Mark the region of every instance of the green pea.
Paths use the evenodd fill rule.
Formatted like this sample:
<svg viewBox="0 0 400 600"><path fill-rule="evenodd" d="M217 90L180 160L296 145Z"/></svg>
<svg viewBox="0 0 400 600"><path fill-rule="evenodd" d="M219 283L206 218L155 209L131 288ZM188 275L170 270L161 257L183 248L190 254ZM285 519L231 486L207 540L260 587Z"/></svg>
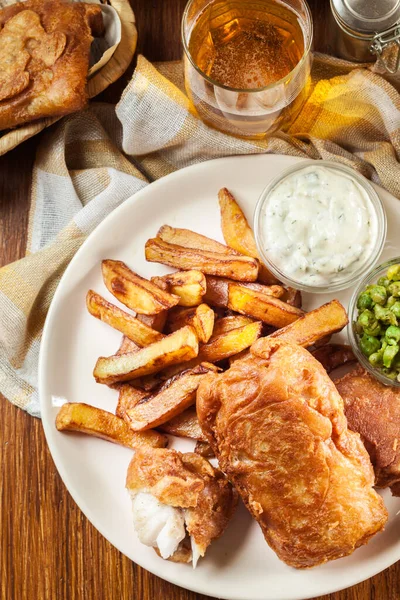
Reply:
<svg viewBox="0 0 400 600"><path fill-rule="evenodd" d="M368 357L372 354L376 352L380 349L381 345L380 340L375 337L364 334L360 340L360 348L363 354Z"/></svg>
<svg viewBox="0 0 400 600"><path fill-rule="evenodd" d="M398 301L397 301L391 305L390 308L390 309L396 317L400 317L400 302Z"/></svg>
<svg viewBox="0 0 400 600"><path fill-rule="evenodd" d="M376 318L386 324L391 325L397 325L397 320L395 314L390 310L392 309L385 308L378 304L377 303L374 307L374 313Z"/></svg>
<svg viewBox="0 0 400 600"><path fill-rule="evenodd" d="M396 346L387 346L383 353L383 365L388 368L390 368L393 360L397 354L399 350L399 345L394 345Z"/></svg>
<svg viewBox="0 0 400 600"><path fill-rule="evenodd" d="M381 333L381 327L374 313L366 308L359 316L357 321L358 327L363 329L361 330L368 335L377 336ZM381 308L378 304L379 308Z"/></svg>
<svg viewBox="0 0 400 600"><path fill-rule="evenodd" d="M373 307L373 301L369 293L365 292L363 292L359 297L357 301L357 308L361 311L368 309Z"/></svg>
<svg viewBox="0 0 400 600"><path fill-rule="evenodd" d="M389 369L383 369L383 371L386 376L387 377L392 380L396 380L397 376L397 372L393 370L388 368Z"/></svg>
<svg viewBox="0 0 400 600"><path fill-rule="evenodd" d="M368 326L372 323L376 321L376 320L375 316L373 312L367 309L366 309L359 314L357 322L363 327Z"/></svg>
<svg viewBox="0 0 400 600"><path fill-rule="evenodd" d="M371 289L369 293L373 302L377 304L384 305L386 301L387 297L386 287L382 286L376 285L371 288Z"/></svg>
<svg viewBox="0 0 400 600"><path fill-rule="evenodd" d="M387 277L383 276L378 279L378 285L383 286L386 288L390 284L390 280Z"/></svg>
<svg viewBox="0 0 400 600"><path fill-rule="evenodd" d="M396 341L400 341L400 327L396 326L389 326L386 331L384 336L388 339L395 339Z"/></svg>
<svg viewBox="0 0 400 600"><path fill-rule="evenodd" d="M396 264L389 267L389 268L387 272L387 276L389 280L395 281L399 281L400 279L400 264Z"/></svg>
<svg viewBox="0 0 400 600"><path fill-rule="evenodd" d="M368 359L370 363L373 367L378 367L382 366L383 362L382 358L383 352L379 351L378 352L372 353L368 358Z"/></svg>
<svg viewBox="0 0 400 600"><path fill-rule="evenodd" d="M400 281L391 282L387 289L389 293L393 296L398 297L400 297Z"/></svg>

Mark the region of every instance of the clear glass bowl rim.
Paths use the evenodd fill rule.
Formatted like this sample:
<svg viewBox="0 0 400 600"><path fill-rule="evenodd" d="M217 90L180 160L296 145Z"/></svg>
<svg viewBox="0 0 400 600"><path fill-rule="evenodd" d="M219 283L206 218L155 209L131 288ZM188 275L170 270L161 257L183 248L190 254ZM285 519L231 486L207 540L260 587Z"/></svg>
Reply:
<svg viewBox="0 0 400 600"><path fill-rule="evenodd" d="M378 369L373 367L362 353L359 346L358 339L353 327L357 310L357 300L360 293L373 281L377 281L382 274L386 272L389 267L395 264L400 264L400 256L384 262L377 266L364 277L354 291L350 300L348 310L349 323L347 327L348 333L348 338L352 349L359 362L367 371L382 383L389 386L400 388L400 382L391 380L382 372Z"/></svg>
<svg viewBox="0 0 400 600"><path fill-rule="evenodd" d="M386 240L387 224L386 214L381 199L371 184L366 178L349 166L334 161L309 159L311 160L302 160L286 169L271 181L264 189L256 205L253 220L253 227L256 244L260 255L263 261L276 277L288 285L302 291L313 293L325 293L343 290L349 287L363 277L377 262L381 254ZM261 236L260 226L262 209L269 194L280 182L288 176L310 166L321 166L340 171L354 178L363 188L367 193L375 210L378 223L378 231L376 243L369 259L360 270L353 273L340 282L319 286L313 286L300 283L292 279L274 265L264 251Z"/></svg>
<svg viewBox="0 0 400 600"><path fill-rule="evenodd" d="M307 17L310 30L309 31L309 38L303 54L300 60L294 68L289 73L279 80L272 83L266 86L257 88L235 88L224 85L214 80L204 73L196 64L192 58L188 45L188 41L184 30L185 24L190 7L195 0L189 0L184 11L181 22L181 37L185 55L195 70L206 80L214 86L229 91L237 93L248 93L253 94L275 88L289 79L293 79L294 77L302 67L310 54L313 42L313 37L314 33L313 28L313 21L311 11L306 0L300 0L304 6Z"/></svg>

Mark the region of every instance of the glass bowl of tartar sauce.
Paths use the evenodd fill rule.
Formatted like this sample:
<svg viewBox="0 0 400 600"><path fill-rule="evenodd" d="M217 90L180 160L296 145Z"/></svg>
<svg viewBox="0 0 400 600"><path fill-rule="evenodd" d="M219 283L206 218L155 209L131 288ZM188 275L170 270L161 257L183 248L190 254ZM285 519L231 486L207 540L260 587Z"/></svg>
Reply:
<svg viewBox="0 0 400 600"><path fill-rule="evenodd" d="M320 293L342 290L354 284L372 268L380 256L386 237L386 215L380 198L368 180L352 169L336 162L319 160L308 160L299 162L279 175L264 190L256 206L254 218L254 229L257 246L262 259L277 278L288 285L304 291Z"/></svg>

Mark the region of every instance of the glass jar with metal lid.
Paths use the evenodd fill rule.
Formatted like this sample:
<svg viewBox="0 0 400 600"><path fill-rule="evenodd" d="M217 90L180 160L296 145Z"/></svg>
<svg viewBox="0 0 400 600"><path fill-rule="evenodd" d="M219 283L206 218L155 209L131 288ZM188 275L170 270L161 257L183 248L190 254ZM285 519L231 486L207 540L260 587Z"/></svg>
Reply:
<svg viewBox="0 0 400 600"><path fill-rule="evenodd" d="M337 54L348 60L362 62L373 62L378 58L389 73L396 73L400 67L400 0L330 0L332 13L338 27L335 36L335 49Z"/></svg>

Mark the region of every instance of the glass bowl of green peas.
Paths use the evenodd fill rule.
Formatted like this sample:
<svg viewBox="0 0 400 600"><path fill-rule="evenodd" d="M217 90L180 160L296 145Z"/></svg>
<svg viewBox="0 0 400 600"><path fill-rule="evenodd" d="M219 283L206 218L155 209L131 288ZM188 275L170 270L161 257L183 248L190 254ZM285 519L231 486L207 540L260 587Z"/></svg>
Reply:
<svg viewBox="0 0 400 600"><path fill-rule="evenodd" d="M393 386L400 387L400 256L378 266L365 278L361 282L354 292L349 305L349 338L353 351L360 362L367 370L384 384Z"/></svg>

